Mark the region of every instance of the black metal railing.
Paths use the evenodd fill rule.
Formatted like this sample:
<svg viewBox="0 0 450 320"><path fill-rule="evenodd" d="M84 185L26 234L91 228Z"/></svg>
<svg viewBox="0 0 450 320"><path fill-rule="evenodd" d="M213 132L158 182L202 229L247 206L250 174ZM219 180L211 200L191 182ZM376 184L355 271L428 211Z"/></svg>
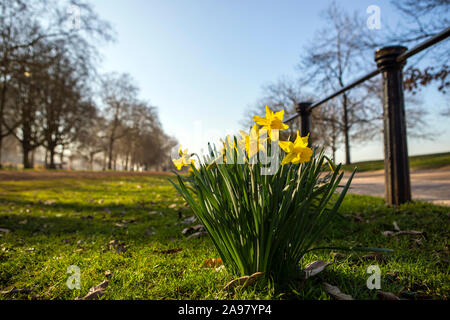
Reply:
<svg viewBox="0 0 450 320"><path fill-rule="evenodd" d="M444 40L450 36L450 27L440 33L419 44L410 50L402 46L389 46L376 50L375 55L375 61L377 65L377 69L359 78L348 85L320 100L316 102L303 102L299 103L296 110L298 112L286 120L288 122L300 117L301 121L300 129L302 136L306 136L311 130L311 113L313 109L368 80L381 73L383 78L383 86L384 98L383 103L385 171L385 194L386 202L390 205L398 205L407 202L411 200L411 194L408 153L407 149L406 128L403 88L403 74L402 69L408 58Z"/></svg>

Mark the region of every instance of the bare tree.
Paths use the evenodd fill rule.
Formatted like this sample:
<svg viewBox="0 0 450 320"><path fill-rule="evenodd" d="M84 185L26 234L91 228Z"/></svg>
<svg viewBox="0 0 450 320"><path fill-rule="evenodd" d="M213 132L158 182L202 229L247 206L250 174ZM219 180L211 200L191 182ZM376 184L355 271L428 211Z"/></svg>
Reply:
<svg viewBox="0 0 450 320"><path fill-rule="evenodd" d="M132 82L131 77L127 74L117 74L113 73L111 74L105 75L102 81L102 98L104 105L104 118L108 121L109 125L107 136L108 142L108 168L110 171L113 167L114 146L116 141L127 135L127 134L130 129L127 125L131 117L132 107L136 102L136 97L138 90L136 86Z"/></svg>
<svg viewBox="0 0 450 320"><path fill-rule="evenodd" d="M438 34L450 25L450 2L445 0L423 0L419 1L409 0L390 1L404 18L404 22L396 26L395 31L387 27L388 33L384 33L384 38L374 43L378 46L394 42L410 46L415 46L418 42ZM445 94L450 86L450 81L448 81L448 76L450 72L450 56L449 52L450 48L450 44L448 40L440 43L420 54L418 58L414 59L406 69L404 73L404 77L405 89L414 93L418 91L419 89L432 83L438 83L437 90ZM424 66L419 63L426 57L429 57L430 65Z"/></svg>
<svg viewBox="0 0 450 320"><path fill-rule="evenodd" d="M358 73L364 70L367 57L365 53L366 47L361 44L366 41L365 27L364 20L356 13L351 16L340 8L333 2L324 13L323 17L327 24L326 28L319 30L314 39L305 49L298 67L304 82L314 86L323 94L343 88ZM366 123L370 123L363 115L363 105L359 103L354 91L343 93L339 98L339 109L334 111L338 112L333 121L342 133L345 150L345 163L349 164L351 160L350 153L350 141L352 130L356 130L356 124L361 127Z"/></svg>

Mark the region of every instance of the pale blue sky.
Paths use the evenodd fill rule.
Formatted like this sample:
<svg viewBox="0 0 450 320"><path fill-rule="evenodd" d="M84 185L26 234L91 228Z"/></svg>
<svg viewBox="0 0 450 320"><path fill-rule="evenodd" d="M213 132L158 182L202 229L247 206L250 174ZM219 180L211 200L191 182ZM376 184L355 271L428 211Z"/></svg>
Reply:
<svg viewBox="0 0 450 320"><path fill-rule="evenodd" d="M160 119L165 131L176 138L185 147L197 152L200 147L206 147L207 142L237 131L245 111L261 94L261 86L275 80L284 75L295 76L295 68L304 45L313 37L315 30L325 25L319 18L320 12L328 6L329 1L321 0L311 1L211 0L93 0L94 7L101 17L111 22L117 32L117 42L102 48L103 58L101 72L116 71L130 73L141 89L140 98L148 100L158 107ZM443 132L435 142L410 141L410 154L420 154L429 152L450 151L450 143L444 137L450 133L445 119L432 115L433 124ZM394 14L388 1L358 0L337 2L351 11L358 10L364 15L368 6L374 4L381 8L382 28L384 21L394 22L398 17ZM382 159L383 155L382 142L380 137L373 142L352 146L352 160ZM432 107L443 102L443 97L437 96ZM432 90L426 96L436 96ZM342 160L342 153L338 153L338 160Z"/></svg>

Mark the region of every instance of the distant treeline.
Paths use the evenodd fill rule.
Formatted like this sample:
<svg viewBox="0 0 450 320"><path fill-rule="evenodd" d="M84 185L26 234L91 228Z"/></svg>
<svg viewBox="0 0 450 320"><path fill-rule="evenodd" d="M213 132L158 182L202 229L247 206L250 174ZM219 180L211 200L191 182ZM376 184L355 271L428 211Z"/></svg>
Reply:
<svg viewBox="0 0 450 320"><path fill-rule="evenodd" d="M11 165L15 165L19 159L24 168L33 168L36 164L51 168L110 169L132 170L167 169L170 162L170 151L177 141L165 134L158 119L157 109L148 102L138 99L138 89L129 75L113 73L100 75L96 69L100 58L97 49L97 45L114 40L114 33L108 22L99 18L88 3L82 1L20 0L0 0L0 164L4 158Z"/></svg>

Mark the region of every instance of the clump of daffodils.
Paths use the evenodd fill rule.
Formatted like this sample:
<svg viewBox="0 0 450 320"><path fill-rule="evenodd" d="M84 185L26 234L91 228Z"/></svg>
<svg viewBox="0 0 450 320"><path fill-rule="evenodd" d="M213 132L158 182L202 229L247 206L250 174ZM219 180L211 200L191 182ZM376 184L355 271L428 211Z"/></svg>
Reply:
<svg viewBox="0 0 450 320"><path fill-rule="evenodd" d="M308 145L308 136L302 138L297 130L297 137L294 142L288 141L279 141L278 137L278 133L289 128L287 124L283 123L284 110L275 113L266 105L266 114L265 118L258 116L254 116L253 119L255 122L249 133L240 130L241 139L235 141L229 136L226 137L226 141L222 141L221 155L217 158L213 159L215 162L224 160L219 163L226 163L226 157L227 149L230 148L233 150L245 150L246 159L251 159L260 152L265 153L267 149L266 142L273 142L278 143L281 148L285 152L285 156L281 162L281 166L290 163L297 164L309 161L313 153L312 149ZM183 166L189 166L194 163L187 154L187 149L183 152L180 147L179 154L180 158L172 159L178 170L181 170Z"/></svg>
<svg viewBox="0 0 450 320"><path fill-rule="evenodd" d="M350 185L353 175L339 193L335 193L343 176L340 165L336 166L317 148L311 149L308 143L308 136L302 138L298 132L294 141L279 141L279 132L290 128L283 121L284 111L274 112L267 105L265 117L257 116L253 118L255 123L248 133L241 131L241 137L227 137L219 150L209 148L209 153L195 163L186 150L179 150L178 157L172 160L179 170L190 165L191 175L177 175L177 182L170 181L190 206L196 216L205 227L227 270L239 276L250 275L256 272L261 272L277 281L291 279L297 275L302 257L308 252L315 249L316 243L325 233L343 200ZM325 166L326 161L332 169L331 173ZM274 170L265 170L269 165Z"/></svg>

